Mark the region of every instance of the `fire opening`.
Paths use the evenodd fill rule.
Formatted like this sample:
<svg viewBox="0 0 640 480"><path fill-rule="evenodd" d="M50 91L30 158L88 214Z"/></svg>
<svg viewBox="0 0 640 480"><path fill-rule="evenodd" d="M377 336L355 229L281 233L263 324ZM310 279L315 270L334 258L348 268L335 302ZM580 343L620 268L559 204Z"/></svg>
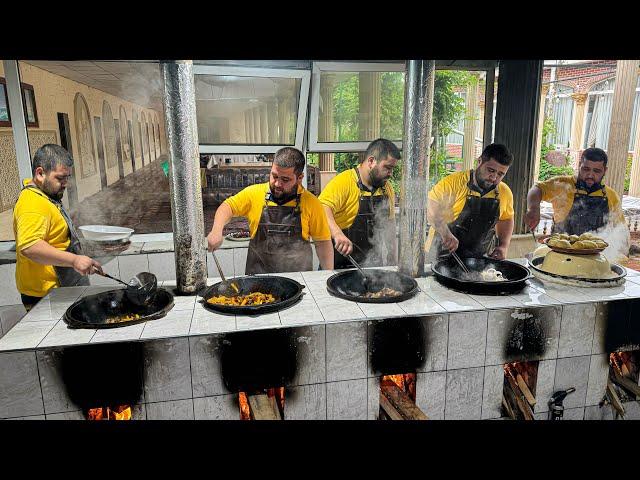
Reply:
<svg viewBox="0 0 640 480"><path fill-rule="evenodd" d="M538 367L539 361L532 361L530 362L517 362L507 363L503 365L504 374L502 404L502 416L515 420L534 420L534 408L537 402L535 397L537 380Z"/></svg>
<svg viewBox="0 0 640 480"><path fill-rule="evenodd" d="M238 397L240 416L240 420L282 420L284 417L285 395L285 387L275 387L256 391L250 394L243 392L239 392Z"/></svg>
<svg viewBox="0 0 640 480"><path fill-rule="evenodd" d="M381 376L380 384L380 399L379 414L378 418L381 420L426 420L429 418L416 406L416 380L417 378L415 373L407 373Z"/></svg>
<svg viewBox="0 0 640 480"><path fill-rule="evenodd" d="M132 410L130 406L126 405L121 405L114 408L110 407L100 407L88 409L86 416L87 420L132 420Z"/></svg>
<svg viewBox="0 0 640 480"><path fill-rule="evenodd" d="M615 418L625 418L626 411L624 405L625 403L635 401L640 399L640 386L638 385L640 364L640 351L622 351L614 352L609 355L609 372L605 394L599 405L601 408L606 405L610 405L614 414Z"/></svg>

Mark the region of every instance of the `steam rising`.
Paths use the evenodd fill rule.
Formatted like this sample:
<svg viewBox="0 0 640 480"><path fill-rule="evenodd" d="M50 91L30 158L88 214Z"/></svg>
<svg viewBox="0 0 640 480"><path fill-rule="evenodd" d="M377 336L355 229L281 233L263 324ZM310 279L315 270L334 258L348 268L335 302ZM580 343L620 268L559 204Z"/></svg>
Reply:
<svg viewBox="0 0 640 480"><path fill-rule="evenodd" d="M630 243L630 235L626 223L618 223L609 220L605 226L589 233L591 233L604 239L609 245L602 253L610 262L617 263L625 261L629 253Z"/></svg>

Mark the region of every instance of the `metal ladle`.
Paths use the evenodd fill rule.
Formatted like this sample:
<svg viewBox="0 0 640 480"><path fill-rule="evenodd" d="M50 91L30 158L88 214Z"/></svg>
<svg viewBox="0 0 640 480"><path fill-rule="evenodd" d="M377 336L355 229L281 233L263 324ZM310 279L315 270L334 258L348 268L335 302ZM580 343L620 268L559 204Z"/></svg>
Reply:
<svg viewBox="0 0 640 480"><path fill-rule="evenodd" d="M236 283L234 282L229 283L224 275L224 274L217 258L214 251L211 251L212 255L221 278L223 282L224 283L228 285L234 290L237 295L240 291Z"/></svg>
<svg viewBox="0 0 640 480"><path fill-rule="evenodd" d="M450 254L456 261L465 273L469 274L471 273L468 268L460 258L455 252L456 251L451 251Z"/></svg>
<svg viewBox="0 0 640 480"><path fill-rule="evenodd" d="M353 258L350 254L345 255L350 261L359 271L363 278L363 286L364 284L366 290L368 291L369 289L369 280L364 271L360 266Z"/></svg>
<svg viewBox="0 0 640 480"><path fill-rule="evenodd" d="M126 286L125 294L132 303L138 306L145 306L153 297L157 290L157 277L149 272L141 272L134 277L127 283L106 273L99 269L94 269L94 272L102 276L120 283Z"/></svg>

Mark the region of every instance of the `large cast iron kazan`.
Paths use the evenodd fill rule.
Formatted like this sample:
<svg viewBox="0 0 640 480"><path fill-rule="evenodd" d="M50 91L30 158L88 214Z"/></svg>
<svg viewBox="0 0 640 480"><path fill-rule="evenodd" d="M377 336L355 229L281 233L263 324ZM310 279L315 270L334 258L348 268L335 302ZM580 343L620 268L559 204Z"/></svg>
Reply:
<svg viewBox="0 0 640 480"><path fill-rule="evenodd" d="M284 277L271 275L251 275L229 279L225 282L219 282L207 288L202 294L202 305L209 310L229 314L254 315L278 311L290 306L297 302L303 295L302 290L305 286L292 279ZM258 305L237 306L213 304L207 302L211 297L220 295L229 296L230 292L229 283L234 282L239 290L238 295L244 295L256 292L271 294L276 298L275 302Z"/></svg>
<svg viewBox="0 0 640 480"><path fill-rule="evenodd" d="M83 297L72 304L66 311L62 320L71 328L101 329L106 328L116 328L139 323L163 317L174 307L173 295L160 287L146 305L136 305L129 300L124 289L117 289ZM115 323L106 323L108 318L117 316L137 314L141 317L130 321Z"/></svg>
<svg viewBox="0 0 640 480"><path fill-rule="evenodd" d="M394 271L378 269L365 269L367 280L366 284L363 280L362 274L358 270L350 269L335 274L327 279L327 290L334 296L348 300L365 303L390 303L401 302L410 298L416 294L419 290L417 283L412 277ZM389 296L374 298L368 298L363 296L368 292L377 292L386 287L399 291L401 294L397 296Z"/></svg>
<svg viewBox="0 0 640 480"><path fill-rule="evenodd" d="M527 268L515 262L504 260L496 260L489 258L465 258L461 259L471 272L481 272L492 267L501 272L506 281L483 281L465 280L463 271L454 258L448 256L443 260L439 261L432 265L433 272L438 282L445 286L465 293L491 295L506 295L517 292L526 287L526 280L532 276Z"/></svg>

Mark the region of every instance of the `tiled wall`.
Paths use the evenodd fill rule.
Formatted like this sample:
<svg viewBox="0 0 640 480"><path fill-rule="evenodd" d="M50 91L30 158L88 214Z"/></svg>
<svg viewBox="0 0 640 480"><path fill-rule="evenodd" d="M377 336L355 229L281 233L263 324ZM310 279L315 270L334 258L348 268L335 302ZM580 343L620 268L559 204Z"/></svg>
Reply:
<svg viewBox="0 0 640 480"><path fill-rule="evenodd" d="M604 394L608 372L607 355L600 352L601 313L606 303L577 305L455 313L418 317L425 331L424 342L426 357L417 370L416 404L432 419L499 419L503 380L503 362L539 360L535 413L537 419L547 419L548 401L554 391L570 387L577 389L565 399L565 419L610 418L608 407L599 410L598 403ZM286 419L376 419L379 406L379 372L372 371L371 338L375 321L359 322L346 321L313 326L293 327L297 353L297 369L286 390L285 415ZM239 419L236 396L225 388L221 375L220 345L224 338L222 334L144 341L144 389L135 416L150 419ZM0 353L0 418L17 417L75 418L80 414L68 398L56 367L57 350ZM523 323L532 319L540 333L540 348L536 353L518 352L515 337ZM640 409L628 403L627 418L640 418Z"/></svg>

